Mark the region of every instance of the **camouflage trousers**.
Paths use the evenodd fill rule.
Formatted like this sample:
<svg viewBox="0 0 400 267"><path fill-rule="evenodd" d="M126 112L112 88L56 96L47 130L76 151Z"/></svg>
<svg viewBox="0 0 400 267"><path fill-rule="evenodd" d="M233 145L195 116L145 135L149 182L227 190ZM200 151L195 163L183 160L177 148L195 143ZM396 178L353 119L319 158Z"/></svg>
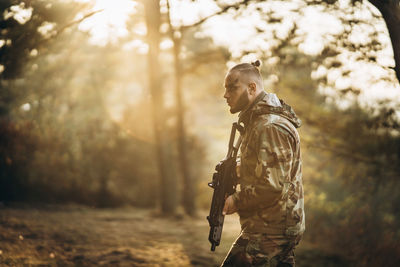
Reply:
<svg viewBox="0 0 400 267"><path fill-rule="evenodd" d="M295 246L300 242L301 236L290 238L280 235L273 235L258 233L243 233L243 231L233 244L222 264L221 267L245 267L249 266L270 267L294 267L295 263L294 252Z"/></svg>

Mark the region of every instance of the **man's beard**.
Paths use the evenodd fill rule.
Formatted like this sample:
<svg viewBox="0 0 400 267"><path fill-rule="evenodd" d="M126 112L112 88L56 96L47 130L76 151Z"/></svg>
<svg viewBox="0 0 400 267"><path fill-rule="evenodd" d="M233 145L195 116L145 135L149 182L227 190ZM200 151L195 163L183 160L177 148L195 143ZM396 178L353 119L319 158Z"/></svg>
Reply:
<svg viewBox="0 0 400 267"><path fill-rule="evenodd" d="M249 102L247 91L245 90L240 96L238 100L236 105L233 107L231 107L230 112L233 114L243 110L243 109L247 107L250 101Z"/></svg>

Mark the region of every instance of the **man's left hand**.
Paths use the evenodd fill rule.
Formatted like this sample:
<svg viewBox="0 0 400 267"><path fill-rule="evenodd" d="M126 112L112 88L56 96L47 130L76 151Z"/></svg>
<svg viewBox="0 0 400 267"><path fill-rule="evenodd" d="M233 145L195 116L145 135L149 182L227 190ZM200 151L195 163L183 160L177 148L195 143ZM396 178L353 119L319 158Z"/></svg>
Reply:
<svg viewBox="0 0 400 267"><path fill-rule="evenodd" d="M233 199L232 196L227 196L229 197L225 200L225 204L223 210L223 215L227 215L235 213L237 210Z"/></svg>

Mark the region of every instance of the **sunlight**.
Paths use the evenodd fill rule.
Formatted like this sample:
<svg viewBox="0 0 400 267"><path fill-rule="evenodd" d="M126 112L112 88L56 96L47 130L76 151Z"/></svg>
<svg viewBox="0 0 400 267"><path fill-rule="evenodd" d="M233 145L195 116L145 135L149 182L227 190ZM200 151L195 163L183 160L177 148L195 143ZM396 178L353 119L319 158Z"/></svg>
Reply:
<svg viewBox="0 0 400 267"><path fill-rule="evenodd" d="M6 10L4 13L4 18L7 19L11 17L13 17L18 23L23 24L24 24L31 18L33 9L32 7L26 8L25 7L25 3L21 3L18 5L14 5L10 7L10 10Z"/></svg>
<svg viewBox="0 0 400 267"><path fill-rule="evenodd" d="M285 3L272 1L270 6L279 16L287 18L278 24L265 24L264 20L254 12L254 7L244 11L244 16L235 18L228 13L218 17L212 18L203 25L201 36L210 36L216 44L227 47L235 58L240 56L243 50L258 50L269 51L277 44L269 34L272 27L280 38L284 38L290 31L295 20L299 28L296 32L304 38L298 47L300 51L309 55L318 56L330 40L325 36L340 34L344 29L342 24L334 15L325 13L317 7L311 6L304 9L304 14L300 18L297 12L300 3ZM74 0L78 2L93 3L91 11L102 10L80 23L79 29L90 34L90 42L96 45L103 46L110 42L115 43L120 38L135 35L142 37L146 36L147 30L144 22L138 22L131 30L126 27L131 16L137 12L139 3L131 0ZM207 0L195 2L171 0L171 21L174 26L189 25L215 12L219 8L213 1ZM376 66L370 66L366 69L361 67L353 68L349 66L355 64L347 54L346 58L342 58L342 62L346 62L347 68L353 70L351 79L342 77L338 70L330 70L327 77L330 82L340 89L344 89L351 86L357 88L364 83L364 75L354 75L360 68L369 73L372 68L374 73L379 71ZM143 38L133 38L122 45L124 51L133 50L142 55L148 53L148 46ZM375 100L389 95L393 95L392 91L396 91L399 86L394 86L393 90L388 89L376 96L366 92L368 90L361 90L360 98L363 104L371 103L371 98ZM368 38L369 31L357 26L349 37L354 43L364 43ZM390 45L377 58L381 66L392 66L394 62ZM388 37L385 33L385 25L376 25L379 31L378 39L384 43L389 43ZM160 43L160 49L164 51L173 48L173 42L167 38ZM255 38L260 34L254 30L254 25L266 30L264 34L269 38ZM370 14L367 9L358 10L357 17L369 18ZM40 32L45 35L52 30L51 25L41 25ZM259 56L253 53L243 56L240 60L251 61ZM166 1L161 1L161 12L166 13ZM319 76L322 69L313 72L312 76ZM258 5L258 7L266 9L266 5ZM376 75L372 74L368 76L377 79ZM80 14L77 18L84 16L84 14ZM233 30L238 34L232 35ZM324 89L325 94L330 90ZM252 42L247 41L252 38Z"/></svg>
<svg viewBox="0 0 400 267"><path fill-rule="evenodd" d="M109 42L115 42L119 38L127 36L129 32L127 29L126 24L131 14L135 12L136 3L129 0L116 0L112 1L106 0L93 0L93 6L92 11L101 10L102 11L83 21L79 26L80 30L89 32L91 35L91 43L102 46L107 44ZM89 2L86 0L76 0L80 2ZM81 14L79 16L81 17L85 14Z"/></svg>

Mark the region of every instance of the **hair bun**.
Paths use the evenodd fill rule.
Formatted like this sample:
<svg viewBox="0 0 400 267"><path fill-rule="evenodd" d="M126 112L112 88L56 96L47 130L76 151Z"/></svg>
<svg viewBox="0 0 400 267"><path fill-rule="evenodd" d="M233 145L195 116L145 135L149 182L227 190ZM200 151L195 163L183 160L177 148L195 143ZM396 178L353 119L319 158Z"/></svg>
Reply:
<svg viewBox="0 0 400 267"><path fill-rule="evenodd" d="M256 67L262 66L261 65L261 61L257 59L257 60L251 63L251 65L255 66Z"/></svg>

